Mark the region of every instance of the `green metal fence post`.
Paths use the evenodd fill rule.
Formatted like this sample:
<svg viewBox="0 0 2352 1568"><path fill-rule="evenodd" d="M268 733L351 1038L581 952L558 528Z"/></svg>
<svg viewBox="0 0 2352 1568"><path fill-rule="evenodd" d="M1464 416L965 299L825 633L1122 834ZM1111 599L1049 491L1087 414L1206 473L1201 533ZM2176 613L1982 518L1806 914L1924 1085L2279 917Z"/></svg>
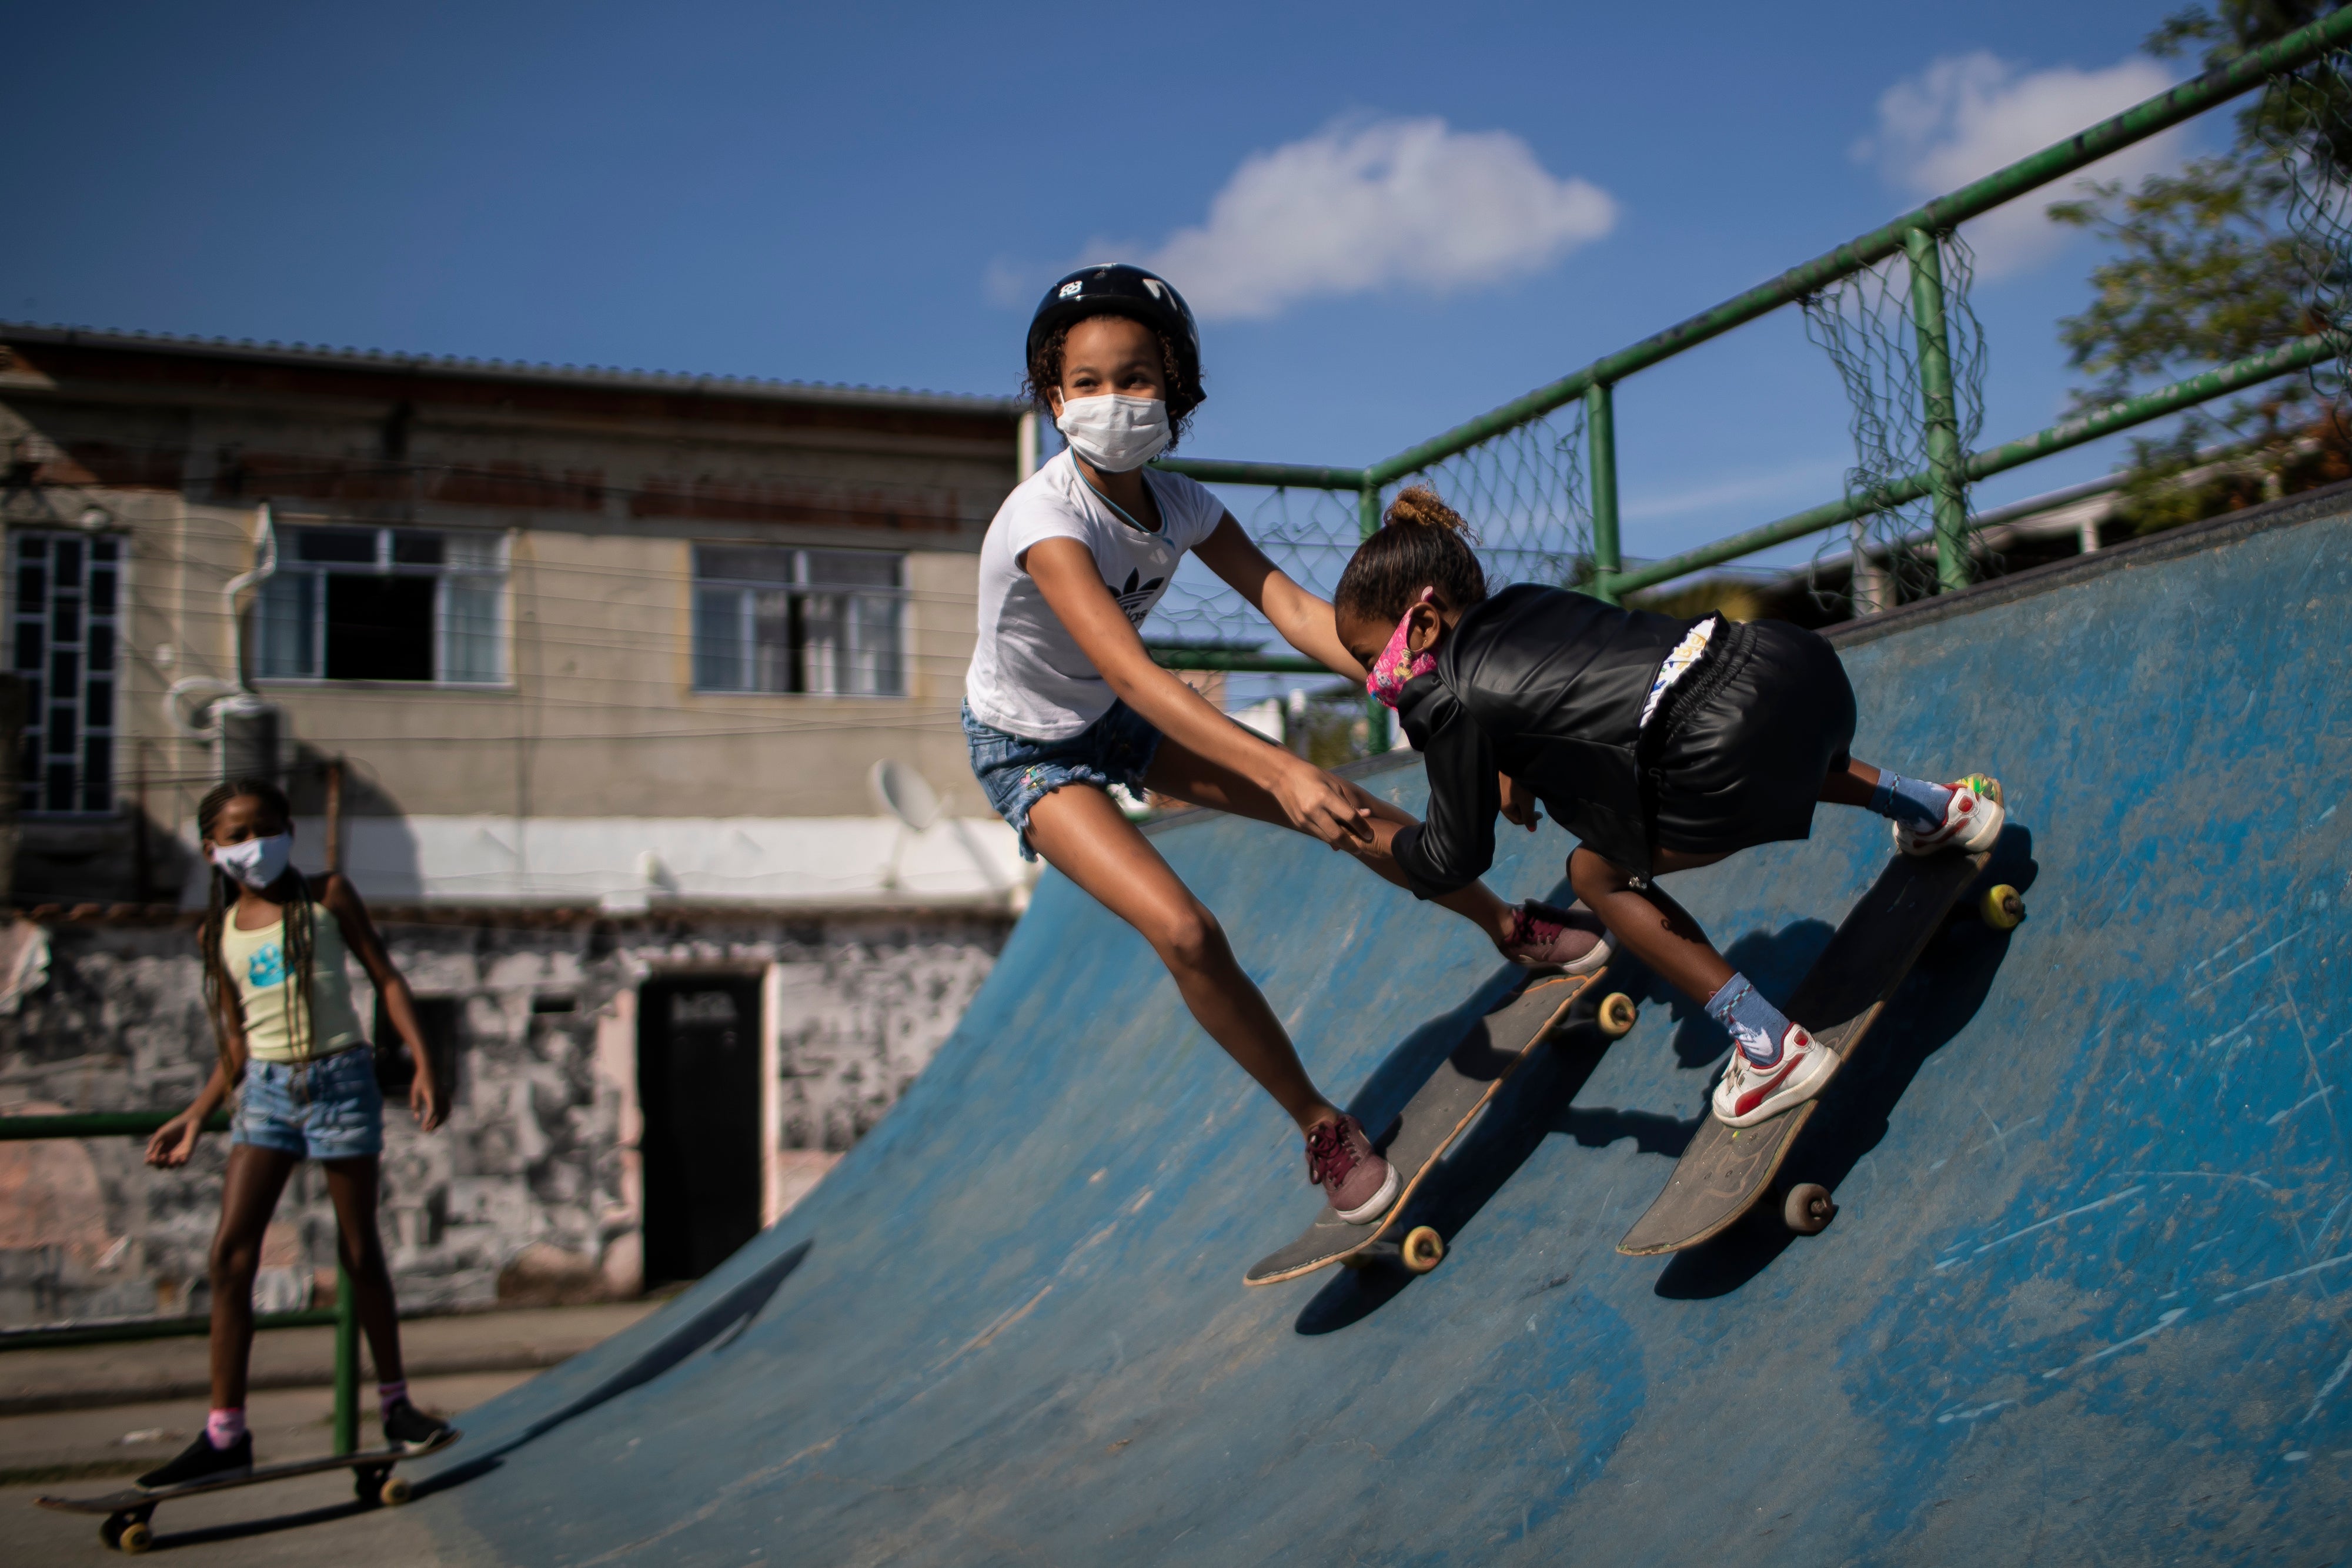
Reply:
<svg viewBox="0 0 2352 1568"><path fill-rule="evenodd" d="M1606 602L1617 603L1619 596L1612 579L1622 570L1617 471L1613 423L1613 388L1611 382L1595 382L1585 392L1591 486L1591 507L1593 555L1591 592Z"/></svg>
<svg viewBox="0 0 2352 1568"><path fill-rule="evenodd" d="M1939 246L1937 236L1925 228L1913 228L1905 236L1911 274L1911 305L1916 331L1939 586L1944 592L1967 586L1972 578L1966 532L1966 487L1950 361Z"/></svg>
<svg viewBox="0 0 2352 1568"><path fill-rule="evenodd" d="M339 1260L335 1310L334 1442L337 1454L352 1453L358 1449L359 1325L353 1283L348 1270Z"/></svg>
<svg viewBox="0 0 2352 1568"><path fill-rule="evenodd" d="M1391 734L1391 711L1378 698L1368 694L1364 701L1367 726L1366 747L1368 756L1378 757L1388 750ZM1369 539L1381 526L1382 506L1381 486L1367 475L1359 491L1358 514L1360 539Z"/></svg>

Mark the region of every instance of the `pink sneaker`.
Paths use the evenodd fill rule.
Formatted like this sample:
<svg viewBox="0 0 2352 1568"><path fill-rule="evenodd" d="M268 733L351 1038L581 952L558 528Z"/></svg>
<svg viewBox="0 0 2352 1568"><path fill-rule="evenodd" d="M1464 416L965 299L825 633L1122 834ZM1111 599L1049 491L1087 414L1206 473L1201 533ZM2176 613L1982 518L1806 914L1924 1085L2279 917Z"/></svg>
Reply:
<svg viewBox="0 0 2352 1568"><path fill-rule="evenodd" d="M2006 817L2002 791L1999 781L1984 775L1975 774L1944 786L1951 791L1944 822L1934 831L1917 832L1897 822L1892 832L1900 852L1916 857L1930 855L1949 847L1970 852L1990 848L1997 839Z"/></svg>
<svg viewBox="0 0 2352 1568"><path fill-rule="evenodd" d="M1531 968L1552 969L1576 976L1591 975L1605 966L1613 949L1601 922L1580 901L1563 909L1530 899L1515 907L1515 934L1501 948L1510 961Z"/></svg>
<svg viewBox="0 0 2352 1568"><path fill-rule="evenodd" d="M1358 1119L1345 1114L1338 1122L1318 1124L1306 1137L1309 1181L1325 1187L1330 1205L1342 1222L1363 1225L1381 1217L1394 1198L1401 1184L1396 1169L1374 1151Z"/></svg>
<svg viewBox="0 0 2352 1568"><path fill-rule="evenodd" d="M1769 1067L1758 1067L1738 1047L1712 1094L1712 1113L1726 1124L1740 1128L1754 1125L1816 1095L1839 1068L1840 1059L1833 1051L1817 1041L1801 1025L1791 1023L1783 1036L1780 1060Z"/></svg>

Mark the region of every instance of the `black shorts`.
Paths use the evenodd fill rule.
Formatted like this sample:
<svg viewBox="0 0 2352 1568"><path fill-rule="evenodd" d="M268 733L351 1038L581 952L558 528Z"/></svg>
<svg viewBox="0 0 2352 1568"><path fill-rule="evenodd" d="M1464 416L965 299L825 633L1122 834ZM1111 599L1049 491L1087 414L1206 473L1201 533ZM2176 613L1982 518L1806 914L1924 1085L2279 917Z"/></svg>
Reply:
<svg viewBox="0 0 2352 1568"><path fill-rule="evenodd" d="M1822 637L1790 623L1766 621L1724 623L1702 661L1670 693L1641 742L1645 790L1654 806L1651 841L1656 847L1695 853L1725 853L1772 841L1807 839L1823 779L1848 758L1856 723L1856 699L1836 652Z"/></svg>

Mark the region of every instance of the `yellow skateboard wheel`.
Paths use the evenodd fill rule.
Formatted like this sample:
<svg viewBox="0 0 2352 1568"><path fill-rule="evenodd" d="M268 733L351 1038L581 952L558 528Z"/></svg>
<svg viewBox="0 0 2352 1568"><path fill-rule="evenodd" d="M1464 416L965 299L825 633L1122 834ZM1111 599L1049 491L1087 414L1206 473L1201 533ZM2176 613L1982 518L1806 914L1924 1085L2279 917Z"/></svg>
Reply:
<svg viewBox="0 0 2352 1568"><path fill-rule="evenodd" d="M1423 1226L1412 1228L1405 1237L1402 1248L1402 1260L1405 1268L1415 1274L1426 1273L1434 1269L1444 1256L1444 1247L1439 1233L1432 1227Z"/></svg>
<svg viewBox="0 0 2352 1568"><path fill-rule="evenodd" d="M381 1503L388 1507L398 1507L410 1500L412 1493L411 1484L405 1478L394 1477L384 1479L379 1492Z"/></svg>
<svg viewBox="0 0 2352 1568"><path fill-rule="evenodd" d="M2008 884L2000 884L1987 891L1980 902L1979 912L1985 924L1996 930L2010 930L2017 926L2023 917L2024 908L2021 898L2017 889Z"/></svg>
<svg viewBox="0 0 2352 1568"><path fill-rule="evenodd" d="M118 1549L128 1554L145 1553L152 1545L152 1533L150 1526L142 1521L132 1521L123 1528L118 1541Z"/></svg>
<svg viewBox="0 0 2352 1568"><path fill-rule="evenodd" d="M1612 1040L1621 1038L1632 1030L1638 1019L1638 1012L1631 998L1624 993L1617 992L1605 997L1598 1009L1597 1021L1603 1035Z"/></svg>

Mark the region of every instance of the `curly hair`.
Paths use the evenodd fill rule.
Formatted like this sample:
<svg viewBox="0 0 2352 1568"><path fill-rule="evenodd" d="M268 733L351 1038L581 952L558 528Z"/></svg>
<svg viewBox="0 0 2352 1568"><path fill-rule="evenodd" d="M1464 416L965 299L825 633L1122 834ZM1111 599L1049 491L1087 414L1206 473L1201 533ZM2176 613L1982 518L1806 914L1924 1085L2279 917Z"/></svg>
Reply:
<svg viewBox="0 0 2352 1568"><path fill-rule="evenodd" d="M1163 373L1168 389L1167 406L1171 436L1167 450L1173 451L1186 433L1192 414L1206 398L1198 375L1186 376L1174 340L1162 331L1139 321L1153 333L1160 345ZM1088 315L1057 328L1043 340L1028 361L1020 393L1050 421L1055 414L1048 392L1060 388L1067 340L1071 328L1097 317ZM1135 319L1120 312L1106 310L1097 314Z"/></svg>
<svg viewBox="0 0 2352 1568"><path fill-rule="evenodd" d="M1469 526L1427 486L1416 486L1401 492L1387 508L1381 528L1358 548L1341 575L1333 595L1334 607L1341 613L1385 622L1402 618L1423 588L1433 588L1449 607L1458 611L1484 601L1488 592L1484 571L1473 549Z"/></svg>
<svg viewBox="0 0 2352 1568"><path fill-rule="evenodd" d="M291 895L283 905L282 945L287 985L293 989L293 1006L289 1009L289 1041L299 1058L308 1059L316 1041L312 990L316 905L307 877L289 867ZM226 1022L228 1009L237 1006L237 990L222 956L222 936L238 892L225 872L208 866L209 889L206 914L199 930L204 999L215 1031L216 1051L225 1068L230 1065ZM258 800L290 826L291 807L284 792L267 779L243 779L222 783L205 794L195 812L201 839L209 840L227 802L245 796Z"/></svg>

